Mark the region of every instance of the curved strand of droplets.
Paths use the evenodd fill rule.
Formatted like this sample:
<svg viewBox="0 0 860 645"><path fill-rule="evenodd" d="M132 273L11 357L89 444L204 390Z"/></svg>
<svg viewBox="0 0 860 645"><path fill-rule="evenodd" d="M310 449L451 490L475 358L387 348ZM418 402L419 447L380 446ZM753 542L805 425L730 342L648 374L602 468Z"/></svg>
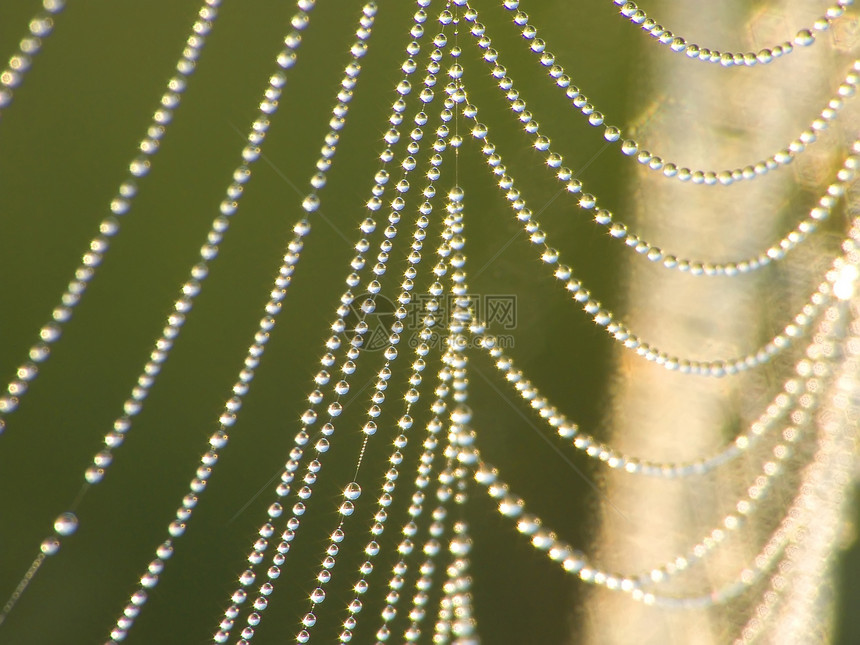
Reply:
<svg viewBox="0 0 860 645"><path fill-rule="evenodd" d="M797 455L794 447L809 434L819 402L819 397L825 386L832 384L831 371L827 363L822 357L828 355L825 350L833 345L833 341L837 339L833 319L838 317L837 306L832 306L825 315L827 330L807 348L808 360L801 361L810 372L817 375L807 383L807 388L790 414L792 424L783 429L782 438L771 450L772 457L766 457L760 468L760 473L755 477L743 496L733 503L734 511L727 514L691 548L686 553L672 558L661 565L631 577L644 587L649 584L665 582L678 573L703 560L731 534L746 525L747 521L767 498L770 490L783 474L787 473L789 460Z"/></svg>
<svg viewBox="0 0 860 645"><path fill-rule="evenodd" d="M761 472L747 489L745 495L734 503L735 511L721 518L717 526L685 554L671 558L669 561L642 574L626 577L626 581L636 590L653 583L663 582L697 562L703 560L733 532L745 525L747 517L754 513L772 485L786 471L785 462L794 455L791 447L799 441L812 421L812 414L817 405L817 393L824 390L829 371L828 366L821 358L833 355L832 346L842 328L838 323L845 309L845 305L831 305L824 313L816 335L806 350L808 360L801 361L796 369L799 376L808 376L803 393L796 397L797 403L789 415L793 424L785 429L782 441L772 448L773 459L766 459L760 467ZM854 239L857 235L859 223L856 219L844 246L846 255L834 263L834 271L843 274L848 267L854 270L849 273L856 277L858 256L854 249ZM712 602L724 602L745 590L752 583L744 574L741 581L706 597ZM500 503L499 511L511 517L520 517L525 507L524 500L515 496L505 496ZM551 531L539 536L541 521L535 517L526 524L535 527L536 547L545 550L552 549L556 540ZM478 462L478 455L465 450L458 458L462 463L473 464ZM702 598L686 598L678 601L691 608L704 602ZM655 597L655 602L673 603L676 599ZM764 564L759 569L759 575L763 575L767 568ZM773 550L768 547L764 553L769 553Z"/></svg>
<svg viewBox="0 0 860 645"><path fill-rule="evenodd" d="M816 35L827 31L835 20L844 15L846 7L851 6L854 0L839 0L826 8L824 14L814 21L811 26L798 30L794 37L781 43L763 48L756 52L723 52L688 42L685 38L678 36L651 18L632 1L624 0L610 0L618 9L619 16L636 25L660 44L669 47L671 51L699 61L719 64L723 67L764 65L793 52L796 47L808 47L816 41ZM511 12L517 11L520 4L519 0L505 0L504 7Z"/></svg>
<svg viewBox="0 0 860 645"><path fill-rule="evenodd" d="M124 406L124 414L114 422L112 431L105 435L104 442L106 447L93 457L93 465L86 469L84 476L85 481L69 508L58 516L53 525L55 531L40 543L40 551L0 612L0 624L4 621L39 570L46 557L56 555L60 550L62 539L76 533L79 523L75 511L91 486L102 481L106 468L113 462L113 450L123 443L125 433L131 428L131 417L140 412L143 399L147 396L184 320L181 303L190 302L186 289L198 278L205 277L205 262L200 274L184 285L185 298L180 298L151 356ZM92 251L84 256L84 263L77 273L78 281L73 281L63 299L63 305L54 310L56 337L45 339L45 327L42 331L43 343L31 349L31 359L37 350L44 361L51 351L48 345L59 337L59 324L71 318L71 309L78 301L107 247L106 238L103 246L94 246L97 236L91 244ZM210 32L217 13L214 8L221 0L209 0L198 13L199 19L193 29L200 36L196 51L202 46L204 36ZM26 383L37 375L38 367L26 364L18 369L18 377L25 386L17 392L14 380L7 390L13 399L26 391ZM197 55L189 53L190 45L179 62L188 61L189 66L177 65L180 74L191 74ZM149 131L149 138L140 143L143 151L145 142L151 141L153 154L165 129L159 125L159 132L153 132L153 125ZM0 397L0 434L4 427L3 413L15 410L17 399L11 409L4 409L4 397ZM89 256L99 259L88 266L87 281L81 282L81 272ZM103 234L111 218L102 221ZM74 291L75 299L67 298ZM180 97L176 94L176 105ZM166 115L168 111L158 110Z"/></svg>
<svg viewBox="0 0 860 645"><path fill-rule="evenodd" d="M815 528L814 535L835 545L839 539L842 522L835 512L839 510L839 500L830 502L822 513L819 506L815 517L804 526L805 530L796 531L791 537L790 548L786 549L787 544L773 546L781 546L781 557L776 567L772 565L760 575L756 572L753 582L760 584L765 574L769 573L768 587L762 595L762 599L748 614L750 618L741 629L732 645L748 645L752 643L762 642L760 638L762 632L774 618L773 611L780 601L785 602L785 596L797 593L792 584L796 569L803 568L802 560L807 554L806 543L813 538L808 525L813 524ZM678 609L678 602L660 603L663 608ZM746 580L734 582L743 593L750 585L742 585ZM853 448L852 443L843 444L843 449L847 455ZM809 504L820 504L820 497L810 496ZM827 482L830 478L825 475L817 478L819 482ZM848 496L839 490L836 494L844 500ZM707 599L702 598L699 606L706 606ZM834 460L830 462L838 467L843 466ZM733 589L725 589L722 593L731 592ZM809 514L809 507L801 510ZM814 642L813 638L800 642Z"/></svg>
<svg viewBox="0 0 860 645"><path fill-rule="evenodd" d="M843 345L848 356L833 380L832 399L833 407L841 413L824 421L828 425L826 439L833 442L830 455L841 461L833 463L834 467L824 470L816 488L817 496L805 510L814 509L815 541L831 544L831 560L835 551L832 546L838 540L845 511L844 505L850 502L848 483L852 481L852 455L856 452L857 428L851 424L841 425L836 419L844 414L857 412L858 391L856 376L860 363L859 357L860 339L858 335L858 312L855 306L853 321L848 325L849 335ZM770 578L767 589L762 593L761 600L749 614L750 618L741 629L733 645L746 645L756 642L763 631L774 619L773 610L786 594L804 593L805 589L793 580L804 559L809 557L809 551L804 548L804 542L813 537L808 531L795 536L793 547L778 569ZM814 598L803 598L807 602L814 602ZM853 431L853 437L845 430Z"/></svg>
<svg viewBox="0 0 860 645"><path fill-rule="evenodd" d="M826 374L820 362L814 364L810 361L801 361L797 369L816 375L807 380L805 391L797 397L797 404L787 414L793 423L783 428L782 441L777 442L771 450L773 458L766 458L761 467L761 473L747 489L746 495L734 503L735 512L727 515L694 546L684 555L674 557L665 563L646 572L630 577L640 586L668 580L674 575L703 559L722 542L729 533L742 527L780 475L786 472L783 464L794 455L792 447L802 439L811 421L810 410L814 410L816 403L816 394L821 388L821 380ZM682 468L687 470L686 474L705 474L704 466L714 468L727 462L741 452L734 443L727 450L717 456L721 461L700 462L692 464L668 464L663 467L667 470L660 472L654 465L648 464L653 470L652 474L661 474ZM517 513L516 507L521 503L516 499L507 499L502 502L502 513L507 515L507 509ZM591 456L606 461L611 453L605 450L601 452L587 452ZM818 348L826 339L813 343L807 351L811 355L817 352L812 347ZM638 471L628 468L625 472L646 472L644 468Z"/></svg>
<svg viewBox="0 0 860 645"><path fill-rule="evenodd" d="M833 510L844 501L846 487L832 486L834 472L847 473L845 456L854 451L856 437L844 430L844 426L830 418L819 430L817 450L805 469L797 488L798 492L786 510L781 521L764 546L752 560L752 565L742 570L736 580L705 595L676 597L665 595L653 595L653 605L671 609L701 609L728 602L757 584L779 564L779 569L772 575L789 574L791 562L796 559L798 550L810 527L815 526L817 531L822 529L830 535L829 539L835 539L840 515ZM833 336L819 344L832 346L820 354L830 360L841 351L832 347L834 339L843 339L849 324L849 303L841 302L832 308ZM834 389L850 390L857 389L838 378L833 381ZM851 481L850 475L843 478L843 485ZM844 392L838 392L835 398L845 397ZM843 410L846 404L840 402L836 405ZM825 494L837 499L821 499ZM795 547L790 551L786 551L789 545ZM843 343L843 352L849 346ZM826 528L821 525L826 522Z"/></svg>
<svg viewBox="0 0 860 645"><path fill-rule="evenodd" d="M233 216L238 212L239 202L252 175L251 165L258 159L270 125L269 117L275 114L280 96L287 80L284 72L280 71L270 77L259 110L260 114L252 124L241 154L242 162L233 170L232 179L219 206L220 214L214 218L199 252L199 261L190 268L188 277L181 287L179 297L174 301L173 309L162 331L129 396L123 404L123 413L114 420L112 431L104 436L105 448L93 457L92 464L85 472L85 486L100 483L113 460L113 452L122 445L135 417L139 415L161 371L182 331L187 317L192 311L196 298L202 291L212 264L219 256L219 247L228 231ZM302 40L297 37L292 37L279 58L280 67L285 71L294 65L296 49ZM270 304L266 309L269 316L273 315L273 309L280 309L280 304ZM76 499L76 505L82 500L83 492ZM226 417L221 420L222 425L229 425ZM267 332L266 326L261 323L262 331ZM288 280L289 274L280 273ZM284 291L279 298L286 296Z"/></svg>
<svg viewBox="0 0 860 645"><path fill-rule="evenodd" d="M576 204L581 210L594 212L593 222L606 228L613 239L621 240L638 254L666 268L696 276L733 276L752 272L780 260L801 244L827 220L848 186L854 179L860 166L860 137L854 141L832 183L826 188L814 207L810 209L808 216L799 222L792 231L764 250L743 259L726 262L713 262L700 259L679 258L656 245L630 232L625 224L616 220L610 210L599 207L597 196L586 192L583 182L575 177L571 169L563 165L563 155L552 151L550 138L540 133L540 126L527 109L527 104L508 78L508 91L503 93L509 102L516 119L523 124L526 132L533 137L533 147L546 155L546 166L556 170L555 177L563 184L565 193L581 195ZM501 182L510 183L503 157L495 151L489 160ZM476 122L471 134L478 140L488 132L487 126Z"/></svg>
<svg viewBox="0 0 860 645"><path fill-rule="evenodd" d="M613 590L620 590L631 593L636 600L644 600L644 593L633 579L618 574L600 571L596 579L593 574L595 570L590 566L586 555L558 538L555 532L547 530L539 517L526 512L525 501L510 491L510 486L501 479L498 469L482 459L478 448L474 445L461 450L468 461L474 461L473 475L476 482L485 488L489 497L498 503L498 512L505 517L516 520L516 530L530 539L534 547L547 553L549 558L562 566L565 572L577 575L586 582L599 584Z"/></svg>
<svg viewBox="0 0 860 645"><path fill-rule="evenodd" d="M168 525L169 537L156 548L156 558L150 562L138 588L131 596L109 637L110 642L119 642L125 639L148 598L148 591L157 586L160 575L174 552L175 541L182 536L219 459L218 451L227 446L228 438L224 428L232 426L258 366L273 328L303 246L303 239L311 229L303 219L294 228L295 235L280 267L269 299L265 307L266 316L261 319L233 390L234 396L228 400L219 419L219 429L210 439L210 449L204 453L186 494L176 512L176 519ZM201 249L202 261L193 267L191 279L183 285L183 297L177 301L176 312L171 316L144 374L145 382L139 383L125 409L126 415L118 420L124 424L108 436L122 441L122 436L130 427L130 417L138 413L141 405L184 322L184 316L190 310L201 287L199 281L207 275L208 264L218 256L218 245L229 225L229 217L236 212L243 188L251 174L249 165L259 158L269 125L268 117L277 112L279 99L286 81L285 75L279 71L271 76L259 107L260 115L254 122L242 155L243 163L236 168L225 200L220 205L221 214L214 221L205 245ZM309 25L309 12L315 7L315 0L297 0L298 10L290 22L294 30L284 38L284 46L275 59L281 70L292 69L296 60L296 52L302 43L301 32ZM357 70L347 67L347 78L352 71L357 76Z"/></svg>
<svg viewBox="0 0 860 645"><path fill-rule="evenodd" d="M462 449L466 454L459 458L466 463L476 462L475 480L486 488L488 495L499 503L498 512L504 516L515 520L517 531L528 537L536 549L545 552L567 572L578 575L584 582L630 593L633 599L647 604L676 609L693 609L722 604L736 597L757 583L780 559L785 548L803 527L814 521L816 511L815 496L819 488L818 481L834 467L833 460L851 452L851 439L838 447L825 429L819 432L819 444L815 455L809 460L796 494L780 522L750 566L744 569L734 582L704 595L679 597L650 593L646 587L653 583L664 582L696 560L700 560L740 526L740 517L752 511L751 501L762 497L779 466L765 464L765 475L760 475L748 492L748 499L739 501L736 513L728 514L721 522L724 528L716 528L690 551L692 555L673 558L666 564L643 574L629 576L607 572L591 565L585 555L559 539L555 532L546 527L540 517L527 513L524 499L512 493L508 485L501 480L497 469L482 461L478 449L472 445ZM808 351L812 370L825 376L834 372L825 363L839 353L834 348L835 342L841 342L849 325L846 314L851 305L843 300L829 308L825 315L830 324L823 335L812 342ZM856 221L846 250L850 256L844 265L855 268L850 274L853 283L857 280L858 255L854 241L858 230ZM810 401L806 421L810 423L816 402ZM811 388L812 392L824 392L821 382ZM850 343L843 343L846 349L856 354ZM839 379L833 379L838 387L846 387Z"/></svg>
<svg viewBox="0 0 860 645"><path fill-rule="evenodd" d="M693 475L703 475L730 461L745 452L777 427L776 422L782 418L794 419L797 413L803 415L814 406L815 393L820 389L819 379L823 376L825 366L815 362L820 351L816 340L806 348L807 360L798 361L794 369L796 376L785 381L779 394L767 405L765 410L747 431L737 436L727 447L711 457L689 462L656 463L625 455L583 432L548 400L515 364L514 360L498 347L492 334L478 333L475 337L479 346L493 358L494 365L515 390L563 440L572 442L573 446L610 467L634 474L668 478L680 478ZM839 280L846 276L850 278L857 267L857 243L860 233L857 221L842 245L845 254L835 262L833 270ZM812 339L828 339L832 334L832 322L825 313L821 318ZM797 428L791 425L782 430L783 440L794 444L798 439Z"/></svg>
<svg viewBox="0 0 860 645"><path fill-rule="evenodd" d="M803 360L794 367L797 378L789 378L783 385L782 390L767 406L765 410L747 430L736 437L724 448L712 456L685 462L655 462L627 455L596 439L583 431L547 399L516 365L513 359L496 346L492 336L477 336L477 341L494 360L494 364L518 395L528 403L560 438L588 456L605 464L610 468L624 471L631 474L671 479L705 475L745 453L761 439L777 429L778 419L789 418L797 408L797 402L810 388L818 376ZM819 324L818 334L826 323L823 319ZM790 427L783 429L783 436L789 431Z"/></svg>
<svg viewBox="0 0 860 645"><path fill-rule="evenodd" d="M824 14L814 21L811 26L798 30L793 39L787 40L780 44L763 48L756 52L723 52L688 42L683 37L677 36L650 17L633 2L625 0L610 0L620 8L618 13L632 24L637 25L660 44L669 47L672 52L684 54L688 58L704 62L717 63L724 67L741 66L749 67L759 64L767 64L794 51L796 46L807 47L815 42L817 34L823 33L831 27L833 21L844 15L846 7L852 5L854 0L840 0L827 7Z"/></svg>
<svg viewBox="0 0 860 645"><path fill-rule="evenodd" d="M33 63L33 57L41 50L44 40L53 32L55 15L62 11L65 6L65 0L42 0L43 10L36 14L28 23L28 34L20 40L16 51L9 59L6 66L0 72L0 119L13 100L14 96L14 89L20 86Z"/></svg>
<svg viewBox="0 0 860 645"><path fill-rule="evenodd" d="M789 164L824 132L838 116L845 104L845 100L855 96L860 82L860 59L853 62L833 97L829 99L817 118L783 149L765 159L730 170L693 170L668 161L642 148L641 144L633 139L623 139L621 128L605 125L605 117L572 82L562 66L557 63L554 55L546 50L546 43L536 37L532 27L527 25L523 29L523 36L531 42L529 48L538 58L540 65L549 69L548 75L571 102L573 107L585 117L590 126L604 128L603 137L607 142L618 144L623 155L634 156L638 163L669 178L675 178L682 182L710 185L730 185L739 181L750 180ZM470 7L466 18L474 23L471 32L476 39L477 46L485 52L481 56L489 65L494 78L498 79L500 88L507 93L511 90L512 81L507 75L507 69L498 63L499 53L491 47L491 39L486 36L486 27L477 21L478 12ZM521 111L525 108L514 98L510 99L514 111Z"/></svg>
<svg viewBox="0 0 860 645"><path fill-rule="evenodd" d="M7 385L4 393L0 395L0 435L5 429L5 417L17 409L30 384L38 375L41 365L50 358L52 345L60 338L65 324L72 318L75 308L80 302L110 246L111 240L120 232L120 218L127 214L138 191L136 179L145 176L150 170L152 156L156 153L186 89L188 78L196 68L196 62L217 17L221 0L205 0L198 12L198 16L186 41L186 45L175 67L177 72L167 83L167 91L162 95L159 108L154 113L145 137L137 144L141 154L135 157L129 165L129 175L120 185L110 205L111 214L100 221L99 232L89 243L80 263L48 322L39 331L39 341L32 345L28 353L29 358L17 368L16 375Z"/></svg>
<svg viewBox="0 0 860 645"><path fill-rule="evenodd" d="M528 538L535 549L544 552L566 572L577 576L584 582L604 587L610 590L628 593L633 600L646 604L681 609L699 608L724 603L741 594L770 570L798 529L797 517L807 499L801 491L778 528L773 533L765 546L753 560L753 566L744 569L737 581L703 596L673 597L648 591L641 575L630 576L605 570L593 565L587 555L558 538L557 534L547 526L539 516L527 512L525 500L510 491L509 485L500 478L498 470L481 459L477 448L469 447L466 459L476 461L477 467L474 472L474 479L486 488L487 494L499 503L498 513L515 521L517 531ZM726 535L718 533L718 542L722 542ZM670 571L665 565L654 571ZM685 565L674 569L673 573L684 570Z"/></svg>
<svg viewBox="0 0 860 645"><path fill-rule="evenodd" d="M369 236L377 230L377 223L372 214L382 208L382 198L391 177L385 167L398 159L391 147L400 141L400 126L406 106L403 98L411 94L411 85L407 79L417 68L413 59L420 51L419 41L424 35L423 23L428 19L423 7L429 6L429 0L418 0L419 9L413 17L414 24L410 30L411 41L407 47L408 58L401 67L404 76L395 86L397 96L388 121L391 127L383 137L387 146L380 156L382 167L375 175L371 198L366 205L371 214L360 224L360 232ZM241 634L241 643L249 642L254 636L284 562L301 526L301 518L307 511L306 501L310 499L322 462L314 458L306 467L301 486L296 492L299 501L294 504L266 574L267 580L260 587ZM350 263L351 272L346 279L347 289L341 296L331 328L334 333L326 342L326 353L320 360L322 368L314 378L315 386L320 387L330 384L332 380L329 370L337 361L335 354L342 346L340 335L346 331L346 319L355 300L352 289L361 284L361 274L367 266L365 255L370 248L369 240L362 238L355 245L357 254ZM262 562L276 528L268 521L259 528L260 539L255 543L247 559L252 566L239 575L239 586L231 593L229 605L214 636L215 643L226 643L249 596L247 589L258 579L254 568ZM314 449L319 457L327 452L335 430L334 421L343 411L339 399L350 391L349 377L356 371L365 329L359 321L340 370L345 376L331 385L335 400L327 407L328 420L318 433ZM301 414L302 428L296 436L295 444L281 474L276 493L280 499L291 494L293 482L305 456L305 446L313 439L307 430L319 420L316 408L324 402L326 396L316 388L308 397L310 407ZM375 277L384 275L401 211L405 208L405 200L399 195L392 201L388 227L383 233L376 264L372 270ZM407 149L408 155L401 164L405 176L397 185L398 194L409 190L405 178L416 167L412 155L417 153L421 137L418 129L414 131ZM362 317L374 310L373 296L381 287L374 277L367 280L366 289L372 295L360 305ZM280 518L284 512L283 505L276 501L268 509L270 520ZM375 391L384 391L391 371L381 370ZM365 434L375 433L375 424L371 419L365 427ZM427 91L436 80L430 71L424 87ZM305 210L316 210L318 202L305 200ZM426 116L421 112L416 117L416 125L426 124ZM311 596L322 601L325 597L324 593ZM331 534L334 541L341 534L336 531Z"/></svg>
<svg viewBox="0 0 860 645"><path fill-rule="evenodd" d="M832 286L839 276L830 270L825 280L820 283L801 310L783 330L759 348L742 356L725 359L695 360L671 355L639 338L622 323L616 322L613 314L592 298L590 293L575 276L568 265L560 264L561 256L558 250L549 246L547 234L543 231L511 178L506 176L505 182L499 184L517 219L522 222L531 243L544 249L539 259L549 266L558 265L553 274L556 279L563 283L573 299L615 340L644 358L669 370L689 374L718 377L735 374L765 364L793 344L794 340L808 334L811 325L833 298ZM487 138L487 127L483 126L478 138L484 141L482 152L487 158L489 165L505 174L494 157L495 147ZM477 119L477 108L469 104L463 111L470 118Z"/></svg>

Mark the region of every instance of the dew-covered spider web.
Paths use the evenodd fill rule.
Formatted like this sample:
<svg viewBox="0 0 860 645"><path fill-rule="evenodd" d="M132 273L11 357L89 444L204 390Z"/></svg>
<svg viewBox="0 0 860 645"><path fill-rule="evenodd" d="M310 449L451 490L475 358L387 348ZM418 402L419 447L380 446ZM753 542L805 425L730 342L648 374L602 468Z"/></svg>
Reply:
<svg viewBox="0 0 860 645"><path fill-rule="evenodd" d="M153 0L132 5L30 0L0 5L0 189L2 196L0 342L0 642L19 643L738 643L851 643L860 637L850 606L860 597L854 531L860 363L860 134L856 95L860 74L860 23L850 0L710 3L504 0L330 1Z"/></svg>

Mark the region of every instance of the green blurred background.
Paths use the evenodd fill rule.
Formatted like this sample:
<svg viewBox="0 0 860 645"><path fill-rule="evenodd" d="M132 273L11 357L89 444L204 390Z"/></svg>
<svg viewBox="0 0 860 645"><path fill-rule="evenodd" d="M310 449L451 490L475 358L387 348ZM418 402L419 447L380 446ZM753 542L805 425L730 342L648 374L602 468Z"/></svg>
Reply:
<svg viewBox="0 0 860 645"><path fill-rule="evenodd" d="M102 267L49 361L0 439L0 600L13 590L57 516L77 495L83 472L121 409L187 275L228 183L295 6L277 0L227 0L153 166ZM56 559L48 560L0 632L0 642L19 644L103 642L166 530L219 417L258 323L324 136L361 3L319 2L263 150L211 273L167 365L102 485L90 489L78 512L82 526ZM70 2L0 123L0 375L6 380L22 362L104 216L169 77L199 3L195 0L99 1ZM353 252L340 234L353 241L369 194L404 49L414 3L383 1L349 119L321 204L328 223L317 218L275 332L212 482L128 643L203 643L213 634L273 494L272 482L290 449ZM613 368L611 341L571 305L539 263L473 147L466 144L460 157L460 183L465 186L470 287L478 294L517 294L516 358L547 396L562 401L584 428L601 427ZM476 495L468 512L474 531L474 594L480 631L485 643L564 643L579 634L586 587L564 575L511 530L484 496ZM486 358L475 356L471 398L484 456L501 467L509 483L573 545L589 544L599 502L585 480L596 476L590 462L574 456L579 473L546 446L481 375L498 383ZM632 88L645 69L633 61L644 40L615 17L610 3L533 2L532 17L563 61L590 61L575 68L577 82L622 126L633 114ZM614 155L601 155L601 135L571 117L559 95L549 93L507 17L492 1L478 5L511 74L573 169L591 163L582 176L610 209L623 210L631 171ZM302 531L255 642L279 642L294 635L335 513L338 489L350 480L359 423L368 404L366 390L344 415L339 446L331 451ZM540 217L597 295L611 309L623 308L617 247L591 225L567 216L568 204L558 199ZM475 54L468 46L463 56L472 93L525 194L542 205L557 186L540 168L541 157L517 131ZM332 643L354 575L354 556L342 556L313 638ZM860 552L855 548L844 558L839 643L860 643L860 627L853 615L860 597ZM9 56L40 2L0 1L0 55ZM387 440L363 467L364 502L376 497ZM378 622L378 607L361 613L356 642L368 642ZM346 530L353 546L366 542L368 523L357 515ZM382 358L370 355L356 377L354 392L371 379ZM381 586L390 573L390 557L380 560L373 584ZM390 271L389 296L404 265L397 256Z"/></svg>

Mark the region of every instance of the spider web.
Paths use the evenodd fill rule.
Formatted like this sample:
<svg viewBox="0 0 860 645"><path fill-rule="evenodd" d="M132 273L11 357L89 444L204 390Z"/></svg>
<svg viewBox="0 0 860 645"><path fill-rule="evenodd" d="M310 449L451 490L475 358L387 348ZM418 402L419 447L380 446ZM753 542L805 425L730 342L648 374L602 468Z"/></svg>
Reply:
<svg viewBox="0 0 860 645"><path fill-rule="evenodd" d="M823 284L809 311L797 297L768 322L761 348L798 314L807 317L766 352L694 355L700 362L752 354L742 365L766 364L777 386L745 400L723 446L668 469L607 453L615 436L600 429L614 337L640 351L620 326L625 305L614 272L633 237L608 236L591 221L600 207L625 208L603 179L629 173L608 129L573 97L573 107L595 121L593 131L567 143L583 126L563 91L553 104L541 66L521 54L523 46L545 55L516 9L439 2L345 9L300 1L298 14L263 3L253 10L212 2L202 12L167 90L163 74L176 55L143 39L126 44L134 31L181 43L195 7L168 5L123 16L48 3L39 20L57 20L57 31L29 25L44 45L1 114L4 187L21 232L4 238L4 271L9 277L2 358L13 387L4 401L3 489L13 498L3 522L4 575L12 594L0 627L22 642L113 640L175 642L275 638L460 642L555 642L583 632L564 623L586 599L573 577L613 590L626 603L653 603L667 613L716 602L732 638L755 612L777 616L785 585L772 571L792 565L804 544L829 555L838 537L844 492L856 470L854 455L852 288L857 273L851 243L814 246L804 294ZM757 487L780 491L761 501L771 529L750 535L752 564L724 563L726 583L698 592L653 584L654 577L674 578L678 555L693 560L721 552L712 532L721 513L675 532L686 548L642 570L606 572L588 545L598 532L593 507L622 516L645 509L621 507L603 487L604 461L633 477L670 475L697 486L697 471L725 466L759 442L778 447L773 468L752 458ZM828 184L851 185L845 145L822 141L840 157L791 221L804 218ZM777 412L823 409L820 421L786 435ZM90 97L86 108L64 128L56 112L62 95ZM104 22L90 52L80 51L74 20ZM479 39L490 33L517 87L506 85ZM830 230L837 243L850 233L849 209L840 200ZM593 24L610 35L626 27L609 8ZM52 284L63 284L78 261L83 261L58 312ZM596 65L575 72L584 92L601 73ZM166 91L151 119L138 108ZM793 489L802 481L818 495L810 500ZM835 406L849 423L829 425ZM624 63L604 53L603 62L617 71ZM129 167L129 141L140 148ZM779 523L794 502L794 520Z"/></svg>

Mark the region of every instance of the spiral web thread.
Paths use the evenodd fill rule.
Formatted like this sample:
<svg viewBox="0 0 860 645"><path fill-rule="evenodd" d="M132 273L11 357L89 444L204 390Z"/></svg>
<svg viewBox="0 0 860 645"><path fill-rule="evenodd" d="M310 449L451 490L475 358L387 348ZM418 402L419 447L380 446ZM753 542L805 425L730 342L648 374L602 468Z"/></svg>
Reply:
<svg viewBox="0 0 860 645"><path fill-rule="evenodd" d="M569 576L666 614L743 606L719 627L739 643L825 640L828 628L817 597L826 596L843 519L857 471L857 364L860 359L860 305L855 292L860 273L860 226L856 182L860 151L850 104L860 81L858 62L852 62L815 120L782 151L726 171L690 170L652 155L605 121L564 70L516 0L480 11L465 0L418 0L408 25L400 30L405 43L375 170L346 275L294 440L273 493L234 589L209 614L222 613L211 632L214 643L260 641L282 594L297 583L284 573L316 513L328 523L324 538L314 538L314 570L292 639L306 644L336 619L339 642L479 643L481 632L474 600L482 578L472 561L475 498L487 494L508 526ZM728 379L772 365L784 368L774 395L761 399L754 420L723 446L689 460L664 460L631 453L580 428L564 404L542 393L480 312L467 284L468 240L481 225L460 168L461 153L481 159L525 235L543 279L556 283L634 360L646 360L688 378ZM806 276L815 287L774 337L741 353L699 358L657 349L596 300L562 257L566 240L552 240L536 218L540 213L506 164L508 157L472 100L471 79L487 76L547 172L561 183L561 199L574 198L568 210L585 213L638 260L697 279L741 279L806 248L826 224L840 230L841 243L820 275ZM818 190L817 205L796 214L789 233L758 241L756 250L730 262L710 261L705 248L692 259L679 259L619 223L567 165L503 65L481 16L494 11L509 16L546 77L570 100L572 122L582 115L639 165L708 190L724 190L780 172L846 118L846 131L819 143L840 156L838 165ZM481 410L470 408L471 362L488 358L500 373L499 388L526 402L535 424L554 437L558 450L582 454L626 477L677 481L690 488L744 459L754 463L727 512L697 526L688 544L641 569L616 570L582 544L576 548L507 483L503 470L484 460ZM107 643L130 640L165 571L181 564L181 543L227 448L281 313L292 282L303 279L301 257L324 210L325 193L368 52L374 51L373 29L388 3L370 2L361 7L325 134L287 248L235 383L167 530L112 626L106 626ZM78 512L89 490L103 481L177 343L230 228L294 70L316 1L299 0L225 195L162 332L98 452L84 471L82 484L0 612L0 630L46 561L63 562L63 543L78 530ZM133 201L172 120L222 3L210 0L201 7L173 77L134 160L65 294L0 400L0 431L14 434L16 413L85 293ZM851 16L842 0L791 40L753 53L728 54L695 46L659 26L632 3L616 2L621 16L685 57L732 67L779 67L781 57L799 46L827 47L823 34ZM720 581L692 591L683 576L722 557L720 548L748 532L752 553ZM25 38L0 79L9 89L34 62L32 38ZM345 434L355 451L343 473L325 465ZM387 293L396 304L379 339L372 321ZM407 344L404 321L419 302L420 328ZM48 35L53 18L40 14L29 27L34 38ZM346 413L348 393L365 402L361 424ZM337 503L315 491L333 479L342 493ZM369 363L376 374L363 389L356 377ZM376 504L368 500L367 489L383 482ZM13 110L11 92L4 90L0 107ZM64 5L45 1L45 12L58 14ZM355 561L357 570L336 566L343 560ZM447 334L438 348L439 328Z"/></svg>

